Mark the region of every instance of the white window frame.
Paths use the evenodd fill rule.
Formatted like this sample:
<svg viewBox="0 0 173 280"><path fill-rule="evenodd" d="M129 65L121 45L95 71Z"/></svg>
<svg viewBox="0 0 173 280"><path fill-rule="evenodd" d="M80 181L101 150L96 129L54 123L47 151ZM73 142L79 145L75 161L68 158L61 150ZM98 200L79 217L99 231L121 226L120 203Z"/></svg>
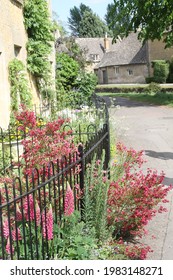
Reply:
<svg viewBox="0 0 173 280"><path fill-rule="evenodd" d="M115 66L115 74L116 76L120 74L120 70L119 66Z"/></svg>

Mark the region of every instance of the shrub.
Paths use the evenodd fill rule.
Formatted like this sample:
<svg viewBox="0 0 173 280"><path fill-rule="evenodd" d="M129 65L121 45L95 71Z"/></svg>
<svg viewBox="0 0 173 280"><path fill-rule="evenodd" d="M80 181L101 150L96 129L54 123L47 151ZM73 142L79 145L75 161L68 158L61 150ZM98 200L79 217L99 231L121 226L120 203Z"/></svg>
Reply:
<svg viewBox="0 0 173 280"><path fill-rule="evenodd" d="M170 61L169 68L169 75L167 81L167 82L172 83L173 83L173 58L172 56Z"/></svg>
<svg viewBox="0 0 173 280"><path fill-rule="evenodd" d="M146 77L145 79L147 84L153 82L154 82L154 77Z"/></svg>
<svg viewBox="0 0 173 280"><path fill-rule="evenodd" d="M169 71L169 64L164 60L155 60L154 62L153 60L154 76L154 82L159 83L166 83L167 77L168 79Z"/></svg>
<svg viewBox="0 0 173 280"><path fill-rule="evenodd" d="M100 240L104 240L107 236L108 232L107 231L107 198L108 184L108 180L106 172L104 172L104 158L105 156L104 153L101 160L96 160L96 157L92 160L91 164L88 165L85 179L84 202L84 220L88 229L94 228L95 229L96 237Z"/></svg>
<svg viewBox="0 0 173 280"><path fill-rule="evenodd" d="M58 55L57 53L56 61L58 68L57 66L56 75L57 90L59 90L59 86L61 85L65 91L67 91L71 90L74 86L79 73L79 64L72 58L67 54L65 53L59 53ZM60 97L61 99L61 96Z"/></svg>
<svg viewBox="0 0 173 280"><path fill-rule="evenodd" d="M148 170L145 175L140 168L143 163L142 154L141 152L137 152L132 149L128 149L122 145L118 145L117 148L119 155L118 161L114 163L110 185L108 192L108 221L109 225L114 226L114 233L115 237L126 237L134 235L141 235L143 228L154 215L158 212L160 213L167 210L161 205L158 210L155 209L159 202L167 202L165 198L168 192L173 186L166 187L163 185L164 173L158 174L157 171Z"/></svg>
<svg viewBox="0 0 173 280"><path fill-rule="evenodd" d="M64 218L61 223L61 227L60 231L57 227L58 238L56 241L56 236L54 242L55 246L55 250L53 251L58 251L58 253L56 257L57 259L76 260L85 260L92 259L93 252L96 246L97 242L95 238L95 234L94 229L90 229L89 232L85 224L81 219L80 213L76 210L72 215L65 217Z"/></svg>
<svg viewBox="0 0 173 280"><path fill-rule="evenodd" d="M145 92L150 93L148 94L153 94L157 93L161 91L161 89L160 85L154 82L152 82L145 88Z"/></svg>
<svg viewBox="0 0 173 280"><path fill-rule="evenodd" d="M81 73L80 73L77 79L76 84L77 89L80 93L82 101L83 99L83 104L88 105L89 105L91 101L91 97L95 90L97 82L97 78L95 74L91 73L87 73L83 72Z"/></svg>

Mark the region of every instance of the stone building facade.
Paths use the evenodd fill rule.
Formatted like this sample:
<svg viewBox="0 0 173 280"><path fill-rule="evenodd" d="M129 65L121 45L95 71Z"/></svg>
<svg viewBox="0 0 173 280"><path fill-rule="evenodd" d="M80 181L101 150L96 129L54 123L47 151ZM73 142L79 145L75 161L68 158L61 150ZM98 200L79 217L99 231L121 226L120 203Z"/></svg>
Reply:
<svg viewBox="0 0 173 280"><path fill-rule="evenodd" d="M15 57L20 60L26 65L27 54L26 47L27 40L27 36L24 25L23 14L23 0L0 0L0 127L7 128L9 123L10 111L10 87L8 73L8 68L9 62L15 58ZM33 98L33 104L39 104L39 96L33 78L27 73L28 80L31 90ZM52 1L48 0L49 7ZM54 58L52 57L53 62L52 63L54 68Z"/></svg>
<svg viewBox="0 0 173 280"><path fill-rule="evenodd" d="M25 46L27 41L27 37L24 26L23 21L23 15L22 10L23 0L1 0L0 3L0 126L4 128L8 126L9 121L10 107L10 87L8 77L8 65L10 61L16 57L18 58L26 64L26 59L27 55Z"/></svg>
<svg viewBox="0 0 173 280"><path fill-rule="evenodd" d="M166 60L170 61L170 60L173 56L173 47L167 48L165 48L165 43L162 41L157 41L159 40L150 41L150 39L147 43L148 53L147 51L148 57L148 64L149 76L151 76L152 78L153 72L152 64L151 62L155 60Z"/></svg>

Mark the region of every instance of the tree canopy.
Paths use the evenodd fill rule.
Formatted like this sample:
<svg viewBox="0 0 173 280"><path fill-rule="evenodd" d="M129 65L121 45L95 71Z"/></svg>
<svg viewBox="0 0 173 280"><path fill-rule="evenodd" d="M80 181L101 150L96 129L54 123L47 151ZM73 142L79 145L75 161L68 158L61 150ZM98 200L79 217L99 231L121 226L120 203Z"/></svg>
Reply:
<svg viewBox="0 0 173 280"><path fill-rule="evenodd" d="M93 12L90 7L87 6L81 3L79 7L79 8L75 6L71 9L70 10L70 16L68 19L68 23L71 30L73 36L82 37L102 37L107 33L108 35L112 35L109 30L105 22L101 20L99 16L94 13Z"/></svg>
<svg viewBox="0 0 173 280"><path fill-rule="evenodd" d="M122 34L126 36L132 31L139 31L139 38L143 39L144 41L148 39L152 40L156 39L160 40L160 39L164 38L165 46L169 47L173 45L173 4L172 0L114 0L114 2L112 5L110 15L111 13L111 27L113 28L114 40L116 39L117 35ZM129 21L123 24L123 19L129 14ZM121 23L119 30L115 28L117 22ZM119 13L114 16L118 8Z"/></svg>
<svg viewBox="0 0 173 280"><path fill-rule="evenodd" d="M116 6L112 3L107 5L107 11L105 15L105 20L109 29L113 32L113 31L116 32L117 35L120 35L121 31L121 26L124 25L129 22L130 18L128 14L124 15L121 19L121 21L117 19L119 14L121 13L121 8L118 6Z"/></svg>

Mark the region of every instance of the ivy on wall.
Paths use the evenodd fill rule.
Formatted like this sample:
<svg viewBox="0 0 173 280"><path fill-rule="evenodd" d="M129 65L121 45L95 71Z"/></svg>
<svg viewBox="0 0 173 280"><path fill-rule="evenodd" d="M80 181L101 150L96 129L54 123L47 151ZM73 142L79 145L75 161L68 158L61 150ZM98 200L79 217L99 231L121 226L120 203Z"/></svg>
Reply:
<svg viewBox="0 0 173 280"><path fill-rule="evenodd" d="M21 103L25 104L27 108L31 107L32 96L30 91L29 88L28 79L27 81L25 66L22 61L19 60L15 58L10 62L8 67L9 73L9 77L11 88L11 123L13 120L14 112L16 112L19 108L20 103Z"/></svg>
<svg viewBox="0 0 173 280"><path fill-rule="evenodd" d="M49 100L52 98L51 81L50 83L51 74L50 76L51 70L51 64L49 60L49 56L52 50L52 45L50 43L54 41L53 30L53 24L50 18L47 2L46 0L25 0L23 10L24 18L24 22L25 26L28 36L27 51L28 55L27 60L27 66L29 71L36 79L39 90L43 98Z"/></svg>

